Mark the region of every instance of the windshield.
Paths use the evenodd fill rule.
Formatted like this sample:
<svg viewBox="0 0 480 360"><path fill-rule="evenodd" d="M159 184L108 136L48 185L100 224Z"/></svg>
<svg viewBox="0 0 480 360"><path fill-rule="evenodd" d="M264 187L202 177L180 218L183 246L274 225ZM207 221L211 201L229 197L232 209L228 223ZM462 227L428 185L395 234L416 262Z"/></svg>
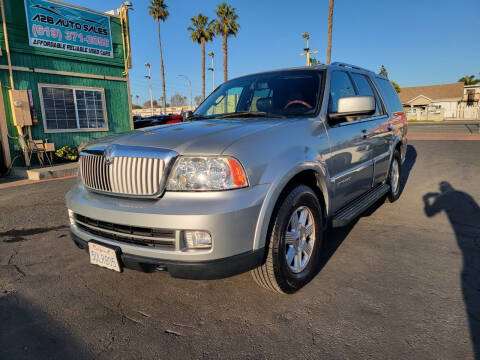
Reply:
<svg viewBox="0 0 480 360"><path fill-rule="evenodd" d="M201 104L194 113L194 118L216 118L242 116L272 116L276 117L311 116L317 112L318 101L320 93L320 87L322 83L323 71L301 70L288 70L247 76L224 83Z"/></svg>

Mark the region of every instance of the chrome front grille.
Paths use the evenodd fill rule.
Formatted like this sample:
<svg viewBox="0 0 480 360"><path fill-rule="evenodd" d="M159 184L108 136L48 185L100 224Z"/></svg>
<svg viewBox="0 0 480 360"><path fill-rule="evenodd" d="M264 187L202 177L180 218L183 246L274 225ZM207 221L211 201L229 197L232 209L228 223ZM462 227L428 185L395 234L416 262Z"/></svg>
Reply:
<svg viewBox="0 0 480 360"><path fill-rule="evenodd" d="M128 195L152 196L159 193L160 185L163 175L164 163L162 159L154 158L142 158L123 156L114 157L108 166L103 155L81 155L81 169L84 185L92 189L102 191Z"/></svg>
<svg viewBox="0 0 480 360"><path fill-rule="evenodd" d="M90 188L98 190L103 191L111 192L110 177L109 170L103 155L82 155L80 158L80 163L81 175L84 185Z"/></svg>
<svg viewBox="0 0 480 360"><path fill-rule="evenodd" d="M153 197L161 194L165 181L166 171L178 154L172 151L163 149L134 147L128 146L115 145L105 148L82 151L80 155L80 167L83 184L88 188L97 191L108 193L128 196Z"/></svg>
<svg viewBox="0 0 480 360"><path fill-rule="evenodd" d="M175 249L175 231L168 229L162 229L122 225L98 220L81 215L75 213L74 217L76 226L85 232L103 238L136 245L160 248L164 248Z"/></svg>
<svg viewBox="0 0 480 360"><path fill-rule="evenodd" d="M163 160L159 159L130 157L120 156L114 158L112 163L109 167L109 174L111 191L115 193L120 193L132 195L153 195L159 193L159 188L163 173Z"/></svg>

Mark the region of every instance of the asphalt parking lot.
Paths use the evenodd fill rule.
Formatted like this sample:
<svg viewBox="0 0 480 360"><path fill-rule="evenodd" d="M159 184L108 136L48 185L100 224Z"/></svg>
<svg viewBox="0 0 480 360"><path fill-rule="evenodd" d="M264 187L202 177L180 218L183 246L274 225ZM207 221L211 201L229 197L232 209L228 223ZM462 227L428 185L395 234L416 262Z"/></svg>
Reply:
<svg viewBox="0 0 480 360"><path fill-rule="evenodd" d="M395 204L379 203L349 227L328 232L322 259L322 269L309 285L294 295L282 296L260 289L248 273L222 280L194 281L175 279L164 273L146 274L128 270L121 274L89 265L87 254L74 246L68 235L68 222L63 196L76 179L54 181L0 190L0 359L78 358L207 359L290 359L295 358L318 359L469 359L480 358L480 162L480 141L412 141L409 147L403 175L405 185L402 196Z"/></svg>

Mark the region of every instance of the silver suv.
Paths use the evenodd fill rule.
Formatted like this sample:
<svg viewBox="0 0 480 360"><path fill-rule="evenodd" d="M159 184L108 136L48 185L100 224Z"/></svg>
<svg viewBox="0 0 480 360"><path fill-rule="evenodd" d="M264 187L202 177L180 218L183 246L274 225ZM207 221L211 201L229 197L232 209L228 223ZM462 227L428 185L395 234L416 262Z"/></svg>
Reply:
<svg viewBox="0 0 480 360"><path fill-rule="evenodd" d="M88 250L91 263L118 271L125 267L146 271L167 271L174 277L197 279L221 278L251 270L256 282L269 289L283 293L294 293L309 281L318 265L326 228L346 225L379 199L386 196L392 202L400 196L401 167L407 146L405 114L397 95L387 78L358 67L341 63L331 65L273 71L245 76L223 83L192 113L188 113L182 123L147 128L94 141L82 149L80 159L81 181L66 194L73 241L81 248Z"/></svg>

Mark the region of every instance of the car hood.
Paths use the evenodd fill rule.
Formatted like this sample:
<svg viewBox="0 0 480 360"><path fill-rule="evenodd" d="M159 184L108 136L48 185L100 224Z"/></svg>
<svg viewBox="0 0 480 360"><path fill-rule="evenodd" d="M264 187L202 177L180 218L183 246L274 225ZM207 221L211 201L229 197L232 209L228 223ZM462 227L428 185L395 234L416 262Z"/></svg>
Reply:
<svg viewBox="0 0 480 360"><path fill-rule="evenodd" d="M266 131L271 128L286 123L289 119L218 119L216 120L207 120L187 122L145 128L122 134L104 137L91 142L86 146L105 146L111 144L115 144L132 146L153 147L173 150L181 154L195 154L210 155L221 154L227 147L243 137L256 133Z"/></svg>

